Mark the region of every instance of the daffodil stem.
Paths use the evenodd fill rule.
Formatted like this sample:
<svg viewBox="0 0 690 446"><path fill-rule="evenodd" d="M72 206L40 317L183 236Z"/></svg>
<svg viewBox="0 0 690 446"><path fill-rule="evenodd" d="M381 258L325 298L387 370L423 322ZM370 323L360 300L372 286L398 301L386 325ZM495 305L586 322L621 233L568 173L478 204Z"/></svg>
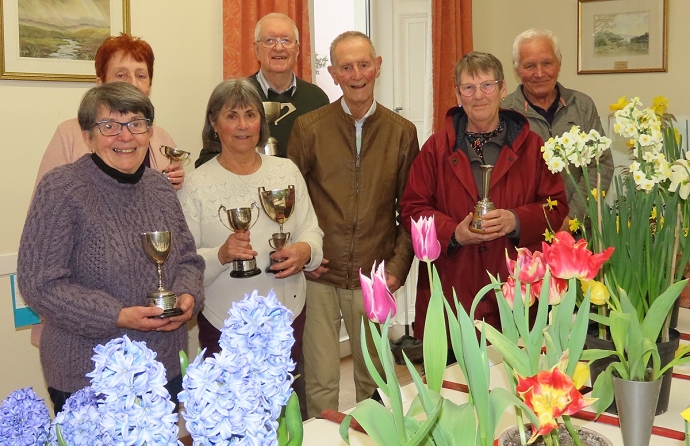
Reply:
<svg viewBox="0 0 690 446"><path fill-rule="evenodd" d="M566 415L563 415L562 418L565 425L573 441L573 444L577 446L583 446L578 433L571 421L570 416Z"/></svg>

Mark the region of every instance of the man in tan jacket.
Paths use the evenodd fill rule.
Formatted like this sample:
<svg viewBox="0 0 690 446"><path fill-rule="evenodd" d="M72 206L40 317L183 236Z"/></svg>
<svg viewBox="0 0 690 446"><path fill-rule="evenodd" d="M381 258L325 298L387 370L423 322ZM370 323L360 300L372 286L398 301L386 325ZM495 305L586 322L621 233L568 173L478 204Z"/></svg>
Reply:
<svg viewBox="0 0 690 446"><path fill-rule="evenodd" d="M295 123L288 144L288 157L296 163L304 176L324 237L324 264L313 272L307 274L306 321L303 345L308 416L319 416L324 409L338 409L340 360L339 351L339 337L341 314L349 335L352 348L357 401L371 397L377 386L367 371L360 345L360 328L364 312L359 279L359 270L368 275L374 262L384 261L388 287L393 292L401 286L408 273L413 256L410 236L398 222L399 201L404 189L410 166L420 149L414 124L374 101L374 84L380 73L381 57L377 57L372 42L362 33L350 31L340 35L331 43L329 72L344 94L340 100L300 117ZM380 368L375 349L368 334L369 351L376 365Z"/></svg>

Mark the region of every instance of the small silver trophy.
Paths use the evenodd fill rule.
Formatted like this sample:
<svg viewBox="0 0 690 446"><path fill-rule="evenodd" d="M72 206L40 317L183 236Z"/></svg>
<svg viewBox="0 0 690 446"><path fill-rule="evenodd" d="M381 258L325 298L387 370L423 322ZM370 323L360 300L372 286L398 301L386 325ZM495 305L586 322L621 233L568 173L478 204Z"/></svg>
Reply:
<svg viewBox="0 0 690 446"><path fill-rule="evenodd" d="M266 118L269 125L274 124L279 119L281 110L281 103L277 102L262 102ZM278 140L270 135L263 149L257 147L257 151L266 155L275 156L279 154Z"/></svg>
<svg viewBox="0 0 690 446"><path fill-rule="evenodd" d="M473 219L469 227L469 231L477 233L483 233L485 232L482 226L482 220L484 215L488 212L495 209L494 204L489 200L488 193L490 185L491 172L494 167L493 165L479 165L482 173L483 197L475 206L473 217Z"/></svg>
<svg viewBox="0 0 690 446"><path fill-rule="evenodd" d="M279 224L279 232L272 234L272 238L269 240L269 244L274 250L271 254L282 249L288 244L290 237L290 233L283 232L283 225L288 219L294 211L295 199L295 189L294 185L290 185L285 189L266 190L262 187L258 188L260 198L260 202L264 211L268 216L272 220ZM271 259L269 266L267 267L266 272L275 273L280 272L269 269L274 264L281 261Z"/></svg>
<svg viewBox="0 0 690 446"><path fill-rule="evenodd" d="M171 163L177 161L181 161L187 159L191 154L191 153L178 148L173 147L165 145L160 145L159 150L162 154L166 156Z"/></svg>
<svg viewBox="0 0 690 446"><path fill-rule="evenodd" d="M163 313L155 318L165 318L180 315L184 312L178 307L176 307L177 295L173 292L163 288L162 275L162 266L167 259L169 255L171 247L171 231L156 231L143 233L141 235L142 246L148 258L157 265L158 277L158 288L154 291L147 294L148 306L155 306L163 309Z"/></svg>
<svg viewBox="0 0 690 446"><path fill-rule="evenodd" d="M248 207L244 207L227 209L222 205L219 207L218 214L221 223L229 229L235 232L241 233L250 229L258 221L259 213L259 206L254 202ZM257 268L256 263L256 257L246 260L237 259L233 260L233 268L229 276L236 278L242 278L254 276L261 273L261 269ZM257 208L256 218L252 224L252 210L253 206ZM226 225L224 220L220 212L226 214L229 225Z"/></svg>

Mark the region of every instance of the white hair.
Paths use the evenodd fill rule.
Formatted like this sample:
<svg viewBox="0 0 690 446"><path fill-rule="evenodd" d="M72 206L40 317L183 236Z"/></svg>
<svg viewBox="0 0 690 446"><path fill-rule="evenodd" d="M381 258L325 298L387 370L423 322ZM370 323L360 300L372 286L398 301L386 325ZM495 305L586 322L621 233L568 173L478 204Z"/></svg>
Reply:
<svg viewBox="0 0 690 446"><path fill-rule="evenodd" d="M255 41L259 41L261 36L260 35L261 27L265 19L279 19L288 21L292 24L293 30L295 36L296 42L299 42L299 34L297 26L294 22L288 15L274 12L265 15L257 22L254 33Z"/></svg>
<svg viewBox="0 0 690 446"><path fill-rule="evenodd" d="M516 37L513 44L512 53L512 57L513 65L516 70L519 68L520 60L520 49L523 43L529 41L543 39L550 42L555 55L560 62L562 58L558 38L549 30L545 30L532 28L523 32Z"/></svg>

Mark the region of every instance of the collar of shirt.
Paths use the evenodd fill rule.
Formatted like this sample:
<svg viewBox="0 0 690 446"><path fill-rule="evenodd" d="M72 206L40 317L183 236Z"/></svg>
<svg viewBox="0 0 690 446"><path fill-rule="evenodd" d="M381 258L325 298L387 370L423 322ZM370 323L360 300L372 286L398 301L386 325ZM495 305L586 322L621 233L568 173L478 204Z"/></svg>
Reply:
<svg viewBox="0 0 690 446"><path fill-rule="evenodd" d="M357 154L359 157L361 150L362 136L362 132L363 124L367 117L371 116L375 112L376 108L376 101L374 100L371 106L361 119L355 121L356 135L356 146ZM341 99L341 105L345 113L349 115L353 115L352 114L343 96Z"/></svg>
<svg viewBox="0 0 690 446"><path fill-rule="evenodd" d="M292 73L292 80L291 84L287 89L283 91L279 91L271 87L269 83L263 74L262 70L259 70L256 77L264 93L264 97L268 97L268 91L270 90L278 94L282 94L288 92L289 96L293 96L297 85L296 81L296 77L294 73Z"/></svg>

